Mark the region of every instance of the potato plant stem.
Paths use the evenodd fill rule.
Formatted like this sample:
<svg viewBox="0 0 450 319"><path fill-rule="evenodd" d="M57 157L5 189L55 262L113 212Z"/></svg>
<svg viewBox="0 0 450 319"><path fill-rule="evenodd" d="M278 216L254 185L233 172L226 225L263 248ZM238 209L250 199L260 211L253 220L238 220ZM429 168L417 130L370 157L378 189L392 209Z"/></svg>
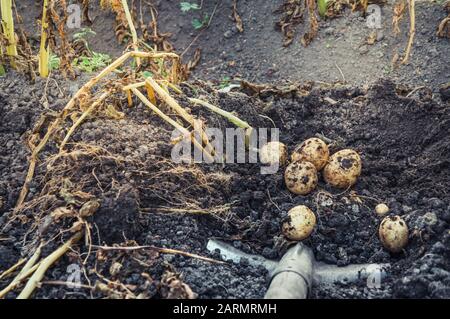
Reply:
<svg viewBox="0 0 450 319"><path fill-rule="evenodd" d="M132 18L127 2L127 0L121 0L122 4L125 14L129 27L132 37L133 46L133 50L139 51L138 50L138 39L136 30L134 26ZM139 57L135 57L137 66L140 66L140 59Z"/></svg>
<svg viewBox="0 0 450 319"><path fill-rule="evenodd" d="M167 103L167 105L171 108L190 124L194 129L199 128L199 133L206 150L210 153L214 155L214 151L205 132L203 131L202 126L200 122L194 119L194 117L178 104L178 102L171 96L152 78L146 78L146 83L150 85L162 100Z"/></svg>
<svg viewBox="0 0 450 319"><path fill-rule="evenodd" d="M231 113L224 110L220 108L205 101L195 98L189 98L189 101L195 104L199 104L207 108L211 111L220 115L224 117L228 120L235 125L240 128L246 129L250 128L250 125L246 122L240 119Z"/></svg>
<svg viewBox="0 0 450 319"><path fill-rule="evenodd" d="M3 299L5 295L14 289L26 278L33 274L39 266L41 264L39 263L35 265L27 271L19 275L6 287L1 291L0 292L0 300L2 297Z"/></svg>
<svg viewBox="0 0 450 319"><path fill-rule="evenodd" d="M43 0L43 8L41 24L41 39L40 43L39 62L39 73L41 77L48 77L49 71L48 63L49 61L49 53L47 39L47 29L48 27L47 16L48 0Z"/></svg>
<svg viewBox="0 0 450 319"><path fill-rule="evenodd" d="M69 130L65 137L60 146L60 152L63 150L67 142L76 129L92 112L94 110L111 94L109 92L105 92L91 104L91 105L77 120L72 126Z"/></svg>
<svg viewBox="0 0 450 319"><path fill-rule="evenodd" d="M12 0L1 0L0 5L1 5L2 21L3 32L8 42L6 49L7 55L11 57L11 65L15 68L15 63L14 59L17 55L17 49L15 36L14 29L13 12L12 7Z"/></svg>
<svg viewBox="0 0 450 319"><path fill-rule="evenodd" d="M408 63L413 43L414 43L415 31L415 0L408 0L408 6L410 17L410 26L408 42L404 57L401 63L401 64L405 64Z"/></svg>
<svg viewBox="0 0 450 319"><path fill-rule="evenodd" d="M0 279L1 281L4 277L5 278L12 273L26 261L26 259L20 259L17 263L12 266L11 267L0 274Z"/></svg>
<svg viewBox="0 0 450 319"><path fill-rule="evenodd" d="M148 107L156 113L157 115L170 124L183 134L185 136L190 136L190 132L175 121L165 114L154 105L136 88L131 88L132 92ZM208 161L213 162L214 160L211 154L207 150L203 149L202 145L196 140L194 136L191 136L192 141L195 147L197 147L208 159Z"/></svg>
<svg viewBox="0 0 450 319"><path fill-rule="evenodd" d="M62 256L69 250L71 246L77 242L82 236L83 232L78 232L65 243L48 256L42 260L38 267L32 276L28 281L24 288L17 298L18 299L28 299L44 276L46 271Z"/></svg>

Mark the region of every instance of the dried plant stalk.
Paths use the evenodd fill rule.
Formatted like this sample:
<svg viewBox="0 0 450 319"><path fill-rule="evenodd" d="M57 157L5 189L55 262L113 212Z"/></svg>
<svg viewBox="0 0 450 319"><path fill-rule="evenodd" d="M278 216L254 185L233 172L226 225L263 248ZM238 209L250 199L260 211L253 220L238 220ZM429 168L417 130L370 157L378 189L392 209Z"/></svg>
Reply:
<svg viewBox="0 0 450 319"><path fill-rule="evenodd" d="M49 51L47 37L47 33L48 23L47 18L48 0L43 0L43 8L41 24L41 39L40 43L39 62L39 73L41 77L48 77L49 71L48 63L49 59Z"/></svg>
<svg viewBox="0 0 450 319"><path fill-rule="evenodd" d="M316 36L318 32L318 23L315 11L316 11L316 1L314 0L306 0L306 4L308 9L309 17L309 30L305 33L301 39L301 42L305 47L309 45Z"/></svg>
<svg viewBox="0 0 450 319"><path fill-rule="evenodd" d="M1 273L0 277L0 281L1 280L6 277L10 274L12 273L19 267L24 263L25 263L26 259L20 259L19 261L8 269Z"/></svg>
<svg viewBox="0 0 450 319"><path fill-rule="evenodd" d="M132 17L128 7L127 0L121 0L122 4L125 14L132 38L132 44L133 50L139 51L138 50L138 39L135 27L134 26ZM140 66L140 59L139 57L135 57L137 66Z"/></svg>
<svg viewBox="0 0 450 319"><path fill-rule="evenodd" d="M37 146L32 151L30 163L24 184L16 204L16 210L22 205L28 193L29 185L33 178L36 165L37 157L40 152L46 145L50 137L59 126L65 119L70 111L72 110L75 105L77 100L85 94L89 92L98 82L115 70L128 60L131 57L152 58L162 58L164 57L179 58L175 53L157 52L159 53L140 52L132 51L124 54L104 69L96 76L91 79L83 86L77 92L66 105L61 112L58 118L54 120L47 130L47 132Z"/></svg>
<svg viewBox="0 0 450 319"><path fill-rule="evenodd" d="M195 98L189 98L189 101L195 104L199 104L220 115L224 117L232 123L238 127L245 129L251 128L251 126L246 122L240 119L236 116L231 113L224 110L220 108L205 101Z"/></svg>
<svg viewBox="0 0 450 319"><path fill-rule="evenodd" d="M3 299L5 295L14 289L25 279L30 276L36 271L40 264L41 263L39 263L35 265L27 271L22 274L16 278L6 287L1 291L0 292L0 300L2 297Z"/></svg>
<svg viewBox="0 0 450 319"><path fill-rule="evenodd" d="M176 100L172 97L153 79L150 77L146 79L146 83L150 85L163 101L165 101L169 106L171 108L190 124L194 128L201 128L199 133L207 151L212 154L214 154L214 149L213 151L211 144L210 146L209 140L206 134L196 120L184 109L180 106Z"/></svg>
<svg viewBox="0 0 450 319"><path fill-rule="evenodd" d="M405 55L401 63L401 64L405 64L408 62L412 47L414 41L415 31L415 0L408 0L408 6L410 17L410 24L409 37L407 47L405 53Z"/></svg>
<svg viewBox="0 0 450 319"><path fill-rule="evenodd" d="M72 236L69 240L48 256L41 261L38 267L32 276L28 281L24 288L17 298L18 299L28 299L44 276L46 271L62 256L69 250L71 246L77 242L82 236L83 232L79 232Z"/></svg>
<svg viewBox="0 0 450 319"><path fill-rule="evenodd" d="M39 246L36 250L33 255L27 262L16 277L12 280L10 284L0 292L0 298L2 298L9 292L19 285L21 281L29 276L38 268L39 264L36 264L40 256L41 252L41 246Z"/></svg>
<svg viewBox="0 0 450 319"><path fill-rule="evenodd" d="M147 250L151 250L156 251L162 254L169 254L180 255L212 263L219 264L226 264L226 262L214 259L183 251L175 249L155 247L156 246L126 246L122 247L114 246L98 246L94 245L91 247L106 251L124 251Z"/></svg>
<svg viewBox="0 0 450 319"><path fill-rule="evenodd" d="M1 0L0 4L1 8L2 20L2 25L3 31L8 43L6 47L6 51L7 55L11 57L11 65L15 68L15 63L14 58L18 55L14 30L14 25L12 5L12 0Z"/></svg>
<svg viewBox="0 0 450 319"><path fill-rule="evenodd" d="M60 153L75 130L86 118L88 116L111 94L108 92L104 92L100 97L96 99L94 103L92 103L90 107L84 112L83 113L72 126L67 133L65 137L60 146Z"/></svg>
<svg viewBox="0 0 450 319"><path fill-rule="evenodd" d="M133 93L148 107L152 110L165 121L167 122L181 132L185 136L191 136L192 141L195 147L197 147L208 159L208 161L213 162L214 160L210 153L207 150L203 149L202 145L196 140L194 136L192 136L190 132L175 121L165 114L154 105L136 88L132 88Z"/></svg>

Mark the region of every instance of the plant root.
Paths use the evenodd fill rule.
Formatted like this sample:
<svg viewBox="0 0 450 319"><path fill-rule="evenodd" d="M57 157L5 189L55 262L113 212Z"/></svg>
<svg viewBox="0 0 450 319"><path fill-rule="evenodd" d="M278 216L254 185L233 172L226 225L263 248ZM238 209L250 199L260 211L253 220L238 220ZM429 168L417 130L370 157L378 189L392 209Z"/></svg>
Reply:
<svg viewBox="0 0 450 319"><path fill-rule="evenodd" d="M167 254L180 255L212 263L219 264L226 264L226 262L221 261L202 256L179 250L173 249L154 247L156 246L127 246L123 247L115 246L98 246L94 245L91 247L105 251L124 251L147 250L152 250L162 254Z"/></svg>

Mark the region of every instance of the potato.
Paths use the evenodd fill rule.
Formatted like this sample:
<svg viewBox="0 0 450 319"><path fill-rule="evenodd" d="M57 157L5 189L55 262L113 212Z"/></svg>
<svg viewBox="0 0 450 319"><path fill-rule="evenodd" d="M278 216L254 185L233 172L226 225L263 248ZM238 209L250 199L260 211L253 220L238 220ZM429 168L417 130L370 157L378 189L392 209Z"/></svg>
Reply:
<svg viewBox="0 0 450 319"><path fill-rule="evenodd" d="M375 212L376 210L377 215L382 216L386 215L389 211L389 207L385 204L383 203L379 203L375 208Z"/></svg>
<svg viewBox="0 0 450 319"><path fill-rule="evenodd" d="M408 241L408 229L407 225L403 219L399 216L389 216L384 218L380 225L379 230L379 238L384 247L388 250L395 253L400 251L407 245Z"/></svg>
<svg viewBox="0 0 450 319"><path fill-rule="evenodd" d="M289 210L287 219L282 225L282 232L285 237L291 240L299 241L304 239L308 237L312 232L316 224L316 218L314 213L307 207L303 205L299 205Z"/></svg>
<svg viewBox="0 0 450 319"><path fill-rule="evenodd" d="M286 163L287 157L287 148L283 143L274 141L268 143L261 147L260 152L260 159L263 164L274 164L278 162L280 166Z"/></svg>
<svg viewBox="0 0 450 319"><path fill-rule="evenodd" d="M309 193L315 189L317 185L318 181L317 171L315 167L312 163L304 161L303 162L297 161L288 165L288 167L286 168L284 177L287 188L293 193L301 195L305 195Z"/></svg>
<svg viewBox="0 0 450 319"><path fill-rule="evenodd" d="M358 153L353 150L348 149L344 149L334 154L330 158L329 163L325 166L324 171L324 178L327 183L333 186L340 188L347 188L351 186L356 183L357 178L360 176L362 167L361 159Z"/></svg>
<svg viewBox="0 0 450 319"><path fill-rule="evenodd" d="M312 163L316 168L319 172L327 163L329 158L329 150L327 144L319 138L310 138L305 141L295 148L294 152L291 156L291 161L307 161Z"/></svg>

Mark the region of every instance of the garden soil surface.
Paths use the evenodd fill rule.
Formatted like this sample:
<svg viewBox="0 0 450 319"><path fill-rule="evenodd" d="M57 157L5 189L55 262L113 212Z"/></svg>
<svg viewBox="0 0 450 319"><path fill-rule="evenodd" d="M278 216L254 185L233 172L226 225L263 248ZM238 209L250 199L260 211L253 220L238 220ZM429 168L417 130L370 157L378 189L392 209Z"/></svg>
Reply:
<svg viewBox="0 0 450 319"><path fill-rule="evenodd" d="M0 195L2 199L1 269L6 269L31 252L41 240L46 242L44 254L54 250L60 242L50 240L62 229L68 229L75 219L62 217L57 223L48 216L58 207L76 207L88 194L101 202L100 208L89 220L92 224L92 242L96 245L148 245L177 249L215 258L206 249L208 238L219 238L246 252L259 254L272 259L280 258L289 245L280 235L280 225L289 209L300 203L311 207L318 217L317 228L305 243L313 249L317 260L342 266L352 263L392 263L392 269L379 288L368 289L365 283L318 287L312 292L314 297L449 297L449 231L450 213L449 188L450 114L448 106L419 92L408 98L391 81L381 81L366 90L345 86L326 88L311 84L276 93L265 92L261 98L239 92L217 93L204 84L196 83L183 87L186 95L197 94L227 110L236 112L254 127L277 127L281 129L280 138L291 150L304 139L319 134L331 141L331 152L347 147L357 150L363 159L363 172L354 188L346 191L331 188L321 181L317 190L307 196L293 196L285 187L282 168L275 174L261 175L259 164L192 165L171 163L170 129L141 105L121 110L126 116L121 120L100 116L91 118L77 130L65 156L57 157L56 141L61 138L58 133L41 155L36 175L30 186L29 203L13 223L10 217L27 170L29 153L25 141L27 134L43 113L50 119L53 111L61 109L70 94L63 80L47 83L48 102L41 99L46 82L28 83L21 75L9 74L0 84L3 120L1 125L2 145ZM65 255L46 275L47 281L65 281L70 274L67 266L81 263L85 257L83 282L95 282L104 276L132 287L134 293L152 297L168 297L162 277L169 272L180 273L183 281L202 298L255 298L263 296L267 282L265 271L251 266L244 260L239 264L220 265L178 255L160 255L153 251L113 252L89 251L81 241L76 253ZM410 229L410 243L400 254L390 254L382 248L376 233L381 219L374 212L375 204L386 202L393 214L402 215ZM34 297L90 297L92 292L44 285ZM213 127L228 127L224 120L195 107L191 111ZM39 135L46 131L44 126L35 130ZM117 269L111 266L115 262L124 266ZM338 103L330 106L327 97ZM92 297L103 296L97 292Z"/></svg>
<svg viewBox="0 0 450 319"><path fill-rule="evenodd" d="M319 136L326 140L332 153L345 148L355 149L361 156L363 165L362 174L352 189L340 190L328 186L320 175L318 189L306 196L296 196L286 189L282 168L275 174L261 174L261 164L177 164L172 161L172 129L136 100L130 109L123 97L111 96L107 102L116 105L117 111L93 115L76 130L64 152L58 156L58 146L72 122L69 118L52 137L40 155L35 176L29 186L30 191L21 210L14 209L27 172L30 156L29 144L36 137L42 137L51 121L90 76L85 74L74 81L67 81L55 73L50 80L37 79L33 84L26 76L10 72L0 79L0 250L0 273L13 265L21 258L29 258L40 243L44 243L42 255L47 256L72 235L70 229L77 220L71 213L58 217L51 213L62 207L77 212L86 201L99 200L100 208L86 220L92 225L89 236L84 237L46 273L43 284L34 293L34 298L113 298L131 296L162 298L262 298L269 283L265 269L250 266L248 262L218 264L178 254L158 253L155 249L119 250L105 251L95 246L134 246L145 245L179 250L219 260L220 254L207 252L206 245L210 238L222 239L243 251L276 260L293 244L281 236L280 226L290 208L301 204L309 206L317 215L317 225L312 235L303 242L313 249L317 261L340 266L361 263L391 263L388 275L377 287L369 288L366 282L346 283L313 287L311 298L450 298L450 104L438 92L438 86L448 80L448 40L438 40L426 32L417 36L429 36L429 44L414 49L413 62L396 74L383 74L390 79L381 79L380 68L357 72L354 65L342 69L348 83L326 84L340 79L341 75L329 62L321 75L303 73L303 66L314 68L312 56L321 51L321 37L308 48L296 47L281 49L281 34L272 30L271 50L258 49L258 53L278 52L265 58L271 62L273 57L299 60L303 65L292 69L289 62L278 64L273 80L260 65L269 66L263 60L252 63L257 55L248 51L242 58L238 53L230 59L245 63L234 67L239 74L231 77L278 83L285 79L297 81L283 86L267 86L256 90L249 86L226 93L219 93L212 84L195 80L181 85L184 94L174 96L194 115L204 120L207 126L224 129L232 126L223 119L189 103L186 97L199 97L237 115L255 128L279 127L281 140L291 151L308 137ZM378 227L381 221L373 209L380 203L386 203L390 209L389 214L402 216L410 230L408 245L400 253L391 254L383 248L378 238ZM204 60L193 76L219 81L226 72L219 67L228 64L228 56L212 70ZM438 52L420 76L409 69L422 62L416 58L426 54L430 44ZM82 287L75 289L60 284L72 278L74 266L80 268ZM251 17L263 9L250 9L250 1L242 1L241 7L244 23L254 21ZM328 22L333 30L326 38L340 46L335 34L346 21L346 17ZM214 32L208 29L198 41L213 41L208 50L215 51ZM243 34L234 34L236 45L255 34L249 26ZM213 20L213 27L232 29L232 25L220 25L220 20ZM0 287L5 287L12 278L0 278ZM17 297L18 289L7 294L8 299ZM161 1L158 6L175 5L172 1ZM439 15L438 6L425 7ZM99 283L108 284L111 289L104 289ZM284 50L297 50L295 56ZM363 54L355 53L357 63ZM306 61L301 55L312 55ZM186 21L182 29L191 27ZM354 70L352 77L345 70ZM160 10L162 20L166 11Z"/></svg>

